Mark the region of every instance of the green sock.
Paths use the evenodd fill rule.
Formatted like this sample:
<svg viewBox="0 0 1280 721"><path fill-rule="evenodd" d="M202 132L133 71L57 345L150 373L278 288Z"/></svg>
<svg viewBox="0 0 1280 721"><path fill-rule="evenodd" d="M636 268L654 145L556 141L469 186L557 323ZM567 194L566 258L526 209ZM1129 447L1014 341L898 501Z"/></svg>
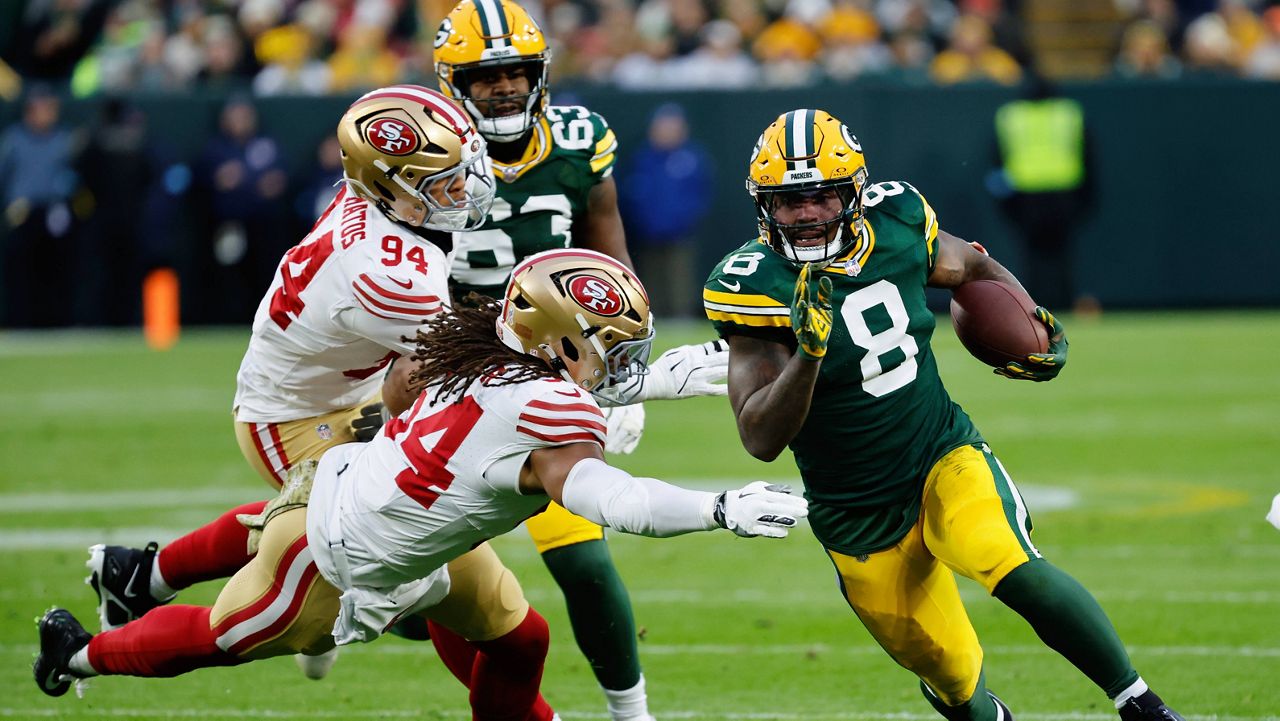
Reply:
<svg viewBox="0 0 1280 721"><path fill-rule="evenodd" d="M602 540L593 540L547 551L541 557L562 590L576 641L601 686L610 690L623 690L632 688L639 682L641 673L638 655L636 631L628 593L613 563L606 543Z"/></svg>
<svg viewBox="0 0 1280 721"><path fill-rule="evenodd" d="M1059 653L1112 698L1136 681L1138 677L1124 647L1108 617L1090 593L1072 577L1045 560L1036 558L1014 570L997 585L992 595L1023 617L1046 645Z"/></svg>
<svg viewBox="0 0 1280 721"><path fill-rule="evenodd" d="M957 706L947 706L927 685L924 681L920 681L920 688L922 693L939 714L949 721L996 721L998 715L996 706L985 686L984 673L980 673L979 679L974 692L970 699L964 703Z"/></svg>

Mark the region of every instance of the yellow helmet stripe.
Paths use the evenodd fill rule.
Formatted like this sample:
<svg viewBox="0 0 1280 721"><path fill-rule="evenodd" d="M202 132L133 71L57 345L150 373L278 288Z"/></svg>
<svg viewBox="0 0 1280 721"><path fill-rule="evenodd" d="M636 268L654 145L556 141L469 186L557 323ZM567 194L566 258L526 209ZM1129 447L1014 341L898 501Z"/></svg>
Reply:
<svg viewBox="0 0 1280 721"><path fill-rule="evenodd" d="M481 21L486 47L491 48L502 48L509 46L509 38L511 34L501 0L474 0Z"/></svg>

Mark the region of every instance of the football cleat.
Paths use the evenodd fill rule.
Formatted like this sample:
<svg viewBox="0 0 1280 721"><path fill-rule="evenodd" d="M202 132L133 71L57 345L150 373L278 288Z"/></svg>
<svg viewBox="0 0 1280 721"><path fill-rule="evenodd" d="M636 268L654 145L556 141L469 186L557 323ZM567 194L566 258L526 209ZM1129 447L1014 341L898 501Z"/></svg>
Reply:
<svg viewBox="0 0 1280 721"><path fill-rule="evenodd" d="M331 670L337 659L339 651L337 647L318 655L295 654L294 658L297 665L307 678L315 680L323 679Z"/></svg>
<svg viewBox="0 0 1280 721"><path fill-rule="evenodd" d="M153 608L173 600L173 596L160 600L155 599L150 592L150 578L155 557L158 551L158 543L150 542L142 549L97 544L89 549L90 557L86 565L92 571L86 581L94 590L99 600L98 611L102 631L114 629L140 617Z"/></svg>
<svg viewBox="0 0 1280 721"><path fill-rule="evenodd" d="M1118 709L1121 721L1184 721L1183 717L1166 705L1159 696L1150 689L1140 695L1129 699Z"/></svg>
<svg viewBox="0 0 1280 721"><path fill-rule="evenodd" d="M33 672L36 683L44 694L55 697L63 695L78 678L70 669L70 661L77 652L88 644L92 637L69 611L59 608L51 608L38 622L38 628L40 651L33 664Z"/></svg>

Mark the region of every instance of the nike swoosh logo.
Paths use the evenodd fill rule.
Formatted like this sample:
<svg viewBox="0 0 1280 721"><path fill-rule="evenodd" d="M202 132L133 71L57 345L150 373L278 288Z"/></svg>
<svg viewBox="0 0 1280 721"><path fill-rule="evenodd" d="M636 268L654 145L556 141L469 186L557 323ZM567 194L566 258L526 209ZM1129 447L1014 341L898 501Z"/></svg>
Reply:
<svg viewBox="0 0 1280 721"><path fill-rule="evenodd" d="M135 568L124 588L123 595L127 598L136 598L138 594L133 589L133 585L141 568L140 564L139 566L135 566Z"/></svg>
<svg viewBox="0 0 1280 721"><path fill-rule="evenodd" d="M413 284L412 280L403 282L396 278L388 276L391 281L397 285L407 290L412 288Z"/></svg>
<svg viewBox="0 0 1280 721"><path fill-rule="evenodd" d="M44 682L44 686L46 689L53 690L60 684L62 673L57 668L53 668Z"/></svg>
<svg viewBox="0 0 1280 721"><path fill-rule="evenodd" d="M717 281L726 288L733 292L737 292L740 291L740 282L735 282L731 284L723 280L717 279Z"/></svg>

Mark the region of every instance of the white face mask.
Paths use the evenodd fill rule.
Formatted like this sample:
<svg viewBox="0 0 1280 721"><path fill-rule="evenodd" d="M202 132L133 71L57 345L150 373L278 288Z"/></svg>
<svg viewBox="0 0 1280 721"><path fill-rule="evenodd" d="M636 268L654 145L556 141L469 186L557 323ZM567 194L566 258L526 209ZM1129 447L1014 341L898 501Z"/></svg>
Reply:
<svg viewBox="0 0 1280 721"><path fill-rule="evenodd" d="M526 108L519 114L508 116L492 118L484 117L475 104L469 98L463 103L475 121L479 132L484 138L493 142L508 142L516 140L525 135L536 123L536 106L539 100L539 94L535 92L531 94L526 103Z"/></svg>

